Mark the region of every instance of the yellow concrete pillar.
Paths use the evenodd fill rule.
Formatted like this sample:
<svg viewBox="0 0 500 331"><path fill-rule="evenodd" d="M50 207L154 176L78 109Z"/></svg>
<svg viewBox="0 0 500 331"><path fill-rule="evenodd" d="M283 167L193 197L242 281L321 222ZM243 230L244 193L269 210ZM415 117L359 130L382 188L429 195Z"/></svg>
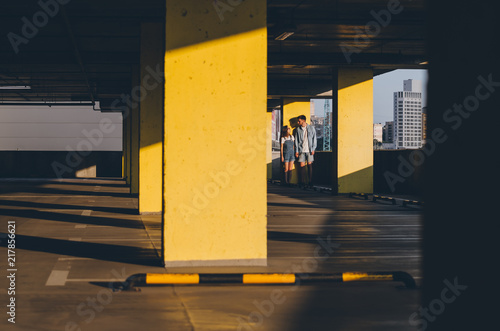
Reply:
<svg viewBox="0 0 500 331"><path fill-rule="evenodd" d="M184 0L166 0L167 7L166 24L164 162L164 257L166 266L225 265L267 265L266 197L266 144L267 62L266 0L256 0L239 2Z"/></svg>
<svg viewBox="0 0 500 331"><path fill-rule="evenodd" d="M373 193L373 74L372 69L362 69L340 69L334 74L337 86L334 93L334 104L336 95L337 103L333 110L337 112L337 153L336 157L337 163L338 193L358 192ZM335 123L335 113L333 119ZM332 146L335 151L335 146Z"/></svg>
<svg viewBox="0 0 500 331"><path fill-rule="evenodd" d="M132 105L129 116L130 120L131 132L131 141L130 145L131 149L130 154L131 159L130 163L131 169L130 173L131 181L130 185L131 187L131 194L139 194L139 138L140 140L139 132L140 128L139 124L140 118L140 105L138 101L140 98L137 93L137 88L139 85L139 69L134 67L132 71L132 81L133 81L131 93L132 99Z"/></svg>
<svg viewBox="0 0 500 331"><path fill-rule="evenodd" d="M286 125L292 127L292 132L298 125L297 121L297 117L301 115L306 115L306 123L311 124L310 119L310 112L311 114L310 105L310 98L284 98L282 102L283 116L283 125ZM292 176L291 183L298 184L298 175L296 167L297 163L294 163L294 167L292 172Z"/></svg>
<svg viewBox="0 0 500 331"><path fill-rule="evenodd" d="M164 43L164 23L141 23L141 51L140 60L141 64L140 107L140 140L139 163L139 213L144 214L159 214L162 210L162 197L163 135L163 75L158 75L163 71Z"/></svg>

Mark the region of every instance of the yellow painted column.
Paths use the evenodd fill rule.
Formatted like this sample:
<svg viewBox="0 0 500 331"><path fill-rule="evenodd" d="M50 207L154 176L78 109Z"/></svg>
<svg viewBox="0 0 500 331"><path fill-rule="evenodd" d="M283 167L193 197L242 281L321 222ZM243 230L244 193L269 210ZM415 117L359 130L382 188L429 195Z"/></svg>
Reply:
<svg viewBox="0 0 500 331"><path fill-rule="evenodd" d="M338 193L360 192L373 193L373 74L372 69L362 69L338 69L337 80L338 86L337 93L337 167Z"/></svg>
<svg viewBox="0 0 500 331"><path fill-rule="evenodd" d="M162 210L162 193L163 139L163 77L162 73L164 64L164 23L141 23L141 51L140 60L141 64L140 105L140 131L139 172L139 214L159 214Z"/></svg>
<svg viewBox="0 0 500 331"><path fill-rule="evenodd" d="M137 91L136 87L139 86L139 69L134 67L132 71L132 79L133 81L131 93L132 99L132 105L129 116L130 120L131 132L131 142L130 144L131 150L130 154L131 160L130 164L131 168L130 174L131 180L131 194L139 194L139 140L140 138L139 133L140 127L139 123L140 119L140 103L139 105L140 94L137 98Z"/></svg>
<svg viewBox="0 0 500 331"><path fill-rule="evenodd" d="M166 0L167 8L166 22L164 152L164 257L166 266L225 265L267 265L266 199L267 93L267 59L266 0L256 0L239 2L184 0Z"/></svg>
<svg viewBox="0 0 500 331"><path fill-rule="evenodd" d="M282 102L283 116L283 124L291 127L293 131L298 125L297 121L297 117L301 115L306 115L306 123L310 125L310 112L311 114L310 105L310 98L284 98ZM297 184L298 182L297 162L295 162L293 167L291 183Z"/></svg>

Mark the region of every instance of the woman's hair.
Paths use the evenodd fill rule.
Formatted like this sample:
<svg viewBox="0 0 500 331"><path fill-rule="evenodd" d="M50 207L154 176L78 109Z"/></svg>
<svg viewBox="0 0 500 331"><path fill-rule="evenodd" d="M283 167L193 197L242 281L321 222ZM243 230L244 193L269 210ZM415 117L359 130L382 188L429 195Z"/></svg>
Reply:
<svg viewBox="0 0 500 331"><path fill-rule="evenodd" d="M281 133L281 137L287 137L289 135L288 132L288 125L287 127L286 125L282 127Z"/></svg>

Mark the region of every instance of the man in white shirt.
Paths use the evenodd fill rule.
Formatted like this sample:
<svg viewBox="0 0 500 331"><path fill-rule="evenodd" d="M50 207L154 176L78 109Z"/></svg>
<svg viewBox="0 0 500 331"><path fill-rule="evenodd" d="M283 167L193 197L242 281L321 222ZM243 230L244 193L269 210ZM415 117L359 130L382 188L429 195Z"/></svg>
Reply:
<svg viewBox="0 0 500 331"><path fill-rule="evenodd" d="M300 177L299 181L299 185L312 185L312 164L314 160L314 156L317 145L317 141L316 132L313 126L308 125L306 122L306 116L300 115L298 118L298 122L299 126L294 131L296 156L300 164L299 173ZM306 184L306 165L307 163L308 177L308 181Z"/></svg>

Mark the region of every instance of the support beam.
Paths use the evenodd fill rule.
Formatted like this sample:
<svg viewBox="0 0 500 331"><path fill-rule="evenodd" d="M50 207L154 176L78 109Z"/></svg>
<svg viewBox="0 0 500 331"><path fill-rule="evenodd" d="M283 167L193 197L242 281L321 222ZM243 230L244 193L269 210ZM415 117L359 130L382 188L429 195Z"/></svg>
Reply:
<svg viewBox="0 0 500 331"><path fill-rule="evenodd" d="M130 110L123 113L124 132L123 135L124 140L125 162L125 176L127 185L130 187L131 183L131 114Z"/></svg>
<svg viewBox="0 0 500 331"><path fill-rule="evenodd" d="M227 3L209 1L203 2L192 0L166 0L167 7L166 28L165 81L164 172L164 252L165 266L233 265L267 265L266 202L266 142L267 138L266 111L266 68L267 64L266 1L261 0Z"/></svg>
<svg viewBox="0 0 500 331"><path fill-rule="evenodd" d="M371 69L339 69L334 71L333 121L332 144L334 162L333 193L347 193L354 192L373 193L373 73Z"/></svg>
<svg viewBox="0 0 500 331"><path fill-rule="evenodd" d="M139 68L134 66L132 72L132 88L131 92L132 102L132 106L130 110L131 134L131 153L130 151L131 161L130 163L131 167L131 175L130 173L131 181L131 194L139 194L139 138L140 140L139 132L140 128L139 124L140 118L140 106L139 102L140 96L137 92L136 86L137 87L140 85L139 74Z"/></svg>
<svg viewBox="0 0 500 331"><path fill-rule="evenodd" d="M163 155L163 77L158 75L157 69L162 71L164 66L164 23L141 23L141 52L140 119L139 184L139 214L160 214L162 210L162 177Z"/></svg>
<svg viewBox="0 0 500 331"><path fill-rule="evenodd" d="M127 175L127 142L126 119L124 115L122 123L122 178L126 179Z"/></svg>

